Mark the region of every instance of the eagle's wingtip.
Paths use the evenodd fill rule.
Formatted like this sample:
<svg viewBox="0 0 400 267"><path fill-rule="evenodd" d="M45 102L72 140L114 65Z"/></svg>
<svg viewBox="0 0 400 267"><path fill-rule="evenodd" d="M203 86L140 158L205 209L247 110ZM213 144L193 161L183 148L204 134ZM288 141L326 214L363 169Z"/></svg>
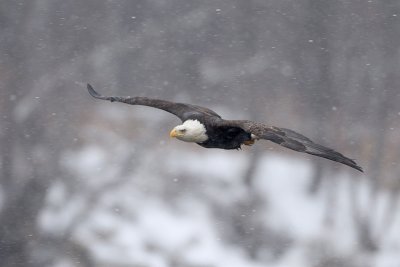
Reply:
<svg viewBox="0 0 400 267"><path fill-rule="evenodd" d="M362 173L364 173L364 170L362 169L363 168L357 165L352 165L349 167L351 167L356 170Z"/></svg>
<svg viewBox="0 0 400 267"><path fill-rule="evenodd" d="M88 91L91 96L97 98L101 97L101 95L95 91L93 87L88 83L87 86Z"/></svg>
<svg viewBox="0 0 400 267"><path fill-rule="evenodd" d="M357 165L355 165L357 166L353 167L362 173L364 173L364 172L363 168Z"/></svg>
<svg viewBox="0 0 400 267"><path fill-rule="evenodd" d="M356 163L355 160L351 159L350 162L350 164L346 164L349 166L363 173L364 173L364 172L363 168Z"/></svg>
<svg viewBox="0 0 400 267"><path fill-rule="evenodd" d="M362 167L357 164L354 160L351 160L347 162L340 162L351 167L352 168L357 170L361 172L362 173L364 173L364 171Z"/></svg>

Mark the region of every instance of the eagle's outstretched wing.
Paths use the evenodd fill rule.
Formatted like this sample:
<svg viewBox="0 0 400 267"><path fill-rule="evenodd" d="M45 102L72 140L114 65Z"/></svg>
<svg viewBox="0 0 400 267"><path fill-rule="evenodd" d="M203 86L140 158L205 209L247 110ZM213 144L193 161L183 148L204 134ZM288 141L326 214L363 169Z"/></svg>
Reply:
<svg viewBox="0 0 400 267"><path fill-rule="evenodd" d="M342 154L331 149L315 143L308 138L290 129L280 128L246 120L221 120L214 120L214 126L229 126L242 128L243 130L256 136L256 138L268 140L290 149L300 152L306 153L341 163L349 166L361 172L363 172L362 168L353 160L342 155Z"/></svg>
<svg viewBox="0 0 400 267"><path fill-rule="evenodd" d="M184 121L192 117L201 116L207 116L221 118L218 114L211 110L203 107L189 104L181 103L177 103L163 100L147 98L148 97L128 97L108 96L104 96L95 91L91 85L87 83L87 88L90 95L95 98L99 99L106 100L113 102L120 102L132 105L142 105L157 108L166 111L175 115Z"/></svg>

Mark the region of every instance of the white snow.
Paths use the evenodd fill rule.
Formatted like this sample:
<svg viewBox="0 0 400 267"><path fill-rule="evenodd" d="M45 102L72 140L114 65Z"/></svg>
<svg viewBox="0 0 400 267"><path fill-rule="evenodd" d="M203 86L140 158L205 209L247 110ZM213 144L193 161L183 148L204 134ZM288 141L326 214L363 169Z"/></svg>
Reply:
<svg viewBox="0 0 400 267"><path fill-rule="evenodd" d="M282 267L308 267L316 259L310 256L313 248L319 244L329 247L337 255L351 256L352 252L365 262L366 258L360 253L353 226L350 188L355 182L357 190L357 203L368 210L368 188L365 180L352 181L347 172L338 172L324 180L325 186L316 194L310 195L307 191L313 171L311 162L295 153L280 155L270 152L262 156L255 172L254 191L265 204L254 212L241 215L251 218L251 213L260 216L262 224L274 231L287 234L293 241L281 256L276 258L267 257L263 260L251 259L242 246L232 243L222 234L220 223L213 212L214 204L234 210L236 203L251 198L243 183L242 176L249 162L249 154L245 151L206 150L199 147L177 145L175 150L165 150L168 144L154 146L152 152L141 155L141 164L116 186L111 187L87 206L91 193L83 190L119 178L118 163L128 156L124 151L124 140L115 141L123 146L99 147L92 144L66 153L63 166L71 169L71 173L83 178L78 180L83 185L81 194L69 196L62 182L54 184L47 197L48 207L42 214L39 221L42 228L54 233L63 232L83 210L86 215L73 231L73 239L87 247L98 262L106 266L140 265L147 266L171 266L172 262L186 266L257 267L265 266ZM400 236L400 217L384 233L379 252L368 256L368 260L375 267L399 266ZM388 202L388 193L380 192L376 199L374 223L378 226ZM325 222L327 204L332 193L335 200L334 222L327 226ZM333 184L334 192L329 190Z"/></svg>

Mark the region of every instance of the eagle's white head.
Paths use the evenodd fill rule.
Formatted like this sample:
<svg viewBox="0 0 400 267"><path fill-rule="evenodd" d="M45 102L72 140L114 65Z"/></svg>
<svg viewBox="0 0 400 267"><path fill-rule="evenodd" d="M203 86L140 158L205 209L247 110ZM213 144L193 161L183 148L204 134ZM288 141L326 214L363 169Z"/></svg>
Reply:
<svg viewBox="0 0 400 267"><path fill-rule="evenodd" d="M205 126L197 120L187 120L181 125L179 125L172 129L170 133L170 137L174 137L182 141L189 142L201 143L207 140L208 138Z"/></svg>

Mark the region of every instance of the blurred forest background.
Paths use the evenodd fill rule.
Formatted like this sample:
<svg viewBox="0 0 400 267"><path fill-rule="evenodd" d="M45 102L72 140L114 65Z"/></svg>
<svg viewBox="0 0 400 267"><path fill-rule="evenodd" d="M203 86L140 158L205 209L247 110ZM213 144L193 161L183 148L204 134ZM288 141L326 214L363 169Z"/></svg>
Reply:
<svg viewBox="0 0 400 267"><path fill-rule="evenodd" d="M400 266L400 210L399 201L400 179L400 1L350 0L328 1L304 0L221 0L189 1L185 0L83 1L44 0L16 1L2 0L0 4L0 150L0 259L2 267L80 267L170 266L177 267L261 266L288 267L390 267ZM286 150L269 142L260 142L242 151L224 151L208 149L170 139L167 132L180 122L170 114L154 109L95 101L86 92L87 81L103 94L145 96L204 105L229 119L250 119L295 130L356 160L366 170L364 175L339 164Z"/></svg>

